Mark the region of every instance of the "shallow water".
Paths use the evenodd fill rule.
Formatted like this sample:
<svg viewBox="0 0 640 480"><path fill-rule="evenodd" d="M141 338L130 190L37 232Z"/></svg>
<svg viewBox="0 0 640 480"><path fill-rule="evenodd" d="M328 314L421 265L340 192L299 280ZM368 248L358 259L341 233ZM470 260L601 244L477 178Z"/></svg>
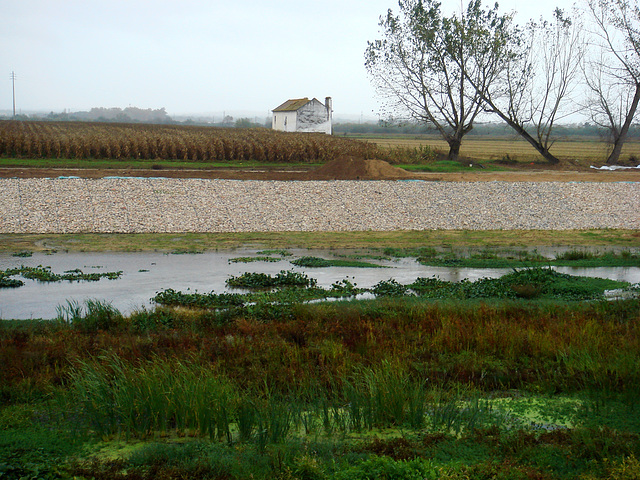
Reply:
<svg viewBox="0 0 640 480"><path fill-rule="evenodd" d="M224 283L227 278L247 272L259 272L275 274L282 270L300 271L317 280L319 286L328 287L336 281L347 279L361 287L368 288L383 280L393 279L404 284L413 282L416 278L435 276L448 281L473 280L498 277L510 272L510 269L478 269L423 266L411 258L383 261L369 261L388 268L348 268L344 267L304 268L294 266L288 261L303 256L317 256L329 259L334 252L289 249L293 255L276 262L228 263L231 258L256 255L256 251L241 249L193 254L177 255L152 252L118 253L58 253L51 255L36 253L27 258L14 257L9 254L0 254L0 270L22 266L50 266L55 274L78 268L87 273L98 272L123 271L119 280L102 279L96 282L68 282L46 283L23 279L25 286L15 289L0 289L0 319L56 318L58 305L65 305L68 299L82 303L88 299L106 300L124 313L152 305L150 300L158 291L170 288L183 291L196 291L201 293L231 291ZM594 268L557 267L558 271L575 275L599 277L638 283L640 279L640 267Z"/></svg>

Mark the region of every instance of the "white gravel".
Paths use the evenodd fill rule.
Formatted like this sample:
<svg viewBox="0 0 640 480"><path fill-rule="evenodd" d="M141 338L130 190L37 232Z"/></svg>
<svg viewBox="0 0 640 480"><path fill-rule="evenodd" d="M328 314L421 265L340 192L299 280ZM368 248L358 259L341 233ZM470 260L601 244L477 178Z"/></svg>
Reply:
<svg viewBox="0 0 640 480"><path fill-rule="evenodd" d="M640 183L487 182L365 181L307 181L303 182L144 178L115 178L93 179L68 178L48 179L15 179L0 179L0 233L62 233L95 232L131 233L148 232L217 232L426 230L449 229L486 230L636 229L640 229Z"/></svg>

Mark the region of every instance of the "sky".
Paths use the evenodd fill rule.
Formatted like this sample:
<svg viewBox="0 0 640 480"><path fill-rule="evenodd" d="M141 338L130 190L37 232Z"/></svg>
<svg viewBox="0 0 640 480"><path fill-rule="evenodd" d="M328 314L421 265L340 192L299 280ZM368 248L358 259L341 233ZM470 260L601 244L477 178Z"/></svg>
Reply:
<svg viewBox="0 0 640 480"><path fill-rule="evenodd" d="M322 101L328 96L333 97L334 117L375 118L381 102L371 85L364 66L364 52L369 41L379 38L378 18L389 9L397 10L397 0L225 0L0 0L0 111L12 111L12 87L11 72L15 72L16 111L82 111L97 107L165 108L169 115L199 114L267 117L271 110L290 98L315 97ZM504 0L499 2L502 12L515 11L518 24L543 15L549 17L556 6L569 9L571 3L565 0L528 2ZM444 9L460 9L460 1L442 0Z"/></svg>

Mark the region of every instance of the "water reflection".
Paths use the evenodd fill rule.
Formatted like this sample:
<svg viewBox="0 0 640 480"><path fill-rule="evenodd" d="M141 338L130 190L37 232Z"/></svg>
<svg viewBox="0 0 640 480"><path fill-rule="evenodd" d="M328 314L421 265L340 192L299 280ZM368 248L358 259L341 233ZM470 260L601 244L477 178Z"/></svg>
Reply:
<svg viewBox="0 0 640 480"><path fill-rule="evenodd" d="M317 280L319 286L328 287L336 281L347 278L361 287L368 288L383 280L394 279L400 283L411 283L418 277L430 277L435 276L447 281L459 281L465 279L494 278L508 273L511 269L483 269L430 267L419 264L413 258L374 261L381 266L388 267L371 269L338 267L322 268L302 268L292 265L289 260L302 256L318 256L329 258L333 252L291 249L292 256L275 262L229 263L230 258L256 255L256 250L228 250L192 255L171 255L155 252L129 253L57 253L53 255L34 253L32 257L20 258L5 254L0 255L0 269L39 265L50 266L55 273L77 268L86 273L94 272L123 271L122 277L118 280L101 280L97 282L62 283L41 283L31 280L25 280L25 286L15 289L0 289L0 319L52 318L56 317L56 307L71 299L82 303L87 299L107 300L123 312L128 313L138 308L151 306L149 300L157 291L170 288L183 291L216 292L228 291L224 283L227 278L247 272L261 272L274 274L282 270L302 271ZM558 271L575 275L608 278L636 283L640 282L640 267L592 268L558 267Z"/></svg>

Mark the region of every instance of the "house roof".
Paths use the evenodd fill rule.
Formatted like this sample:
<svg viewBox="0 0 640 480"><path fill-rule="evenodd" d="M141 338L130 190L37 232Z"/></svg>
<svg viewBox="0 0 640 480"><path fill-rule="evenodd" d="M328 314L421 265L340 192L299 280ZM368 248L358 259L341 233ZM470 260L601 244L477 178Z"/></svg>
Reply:
<svg viewBox="0 0 640 480"><path fill-rule="evenodd" d="M292 99L288 100L281 105L274 109L273 112L290 111L296 111L307 104L310 100L307 97L299 99Z"/></svg>

